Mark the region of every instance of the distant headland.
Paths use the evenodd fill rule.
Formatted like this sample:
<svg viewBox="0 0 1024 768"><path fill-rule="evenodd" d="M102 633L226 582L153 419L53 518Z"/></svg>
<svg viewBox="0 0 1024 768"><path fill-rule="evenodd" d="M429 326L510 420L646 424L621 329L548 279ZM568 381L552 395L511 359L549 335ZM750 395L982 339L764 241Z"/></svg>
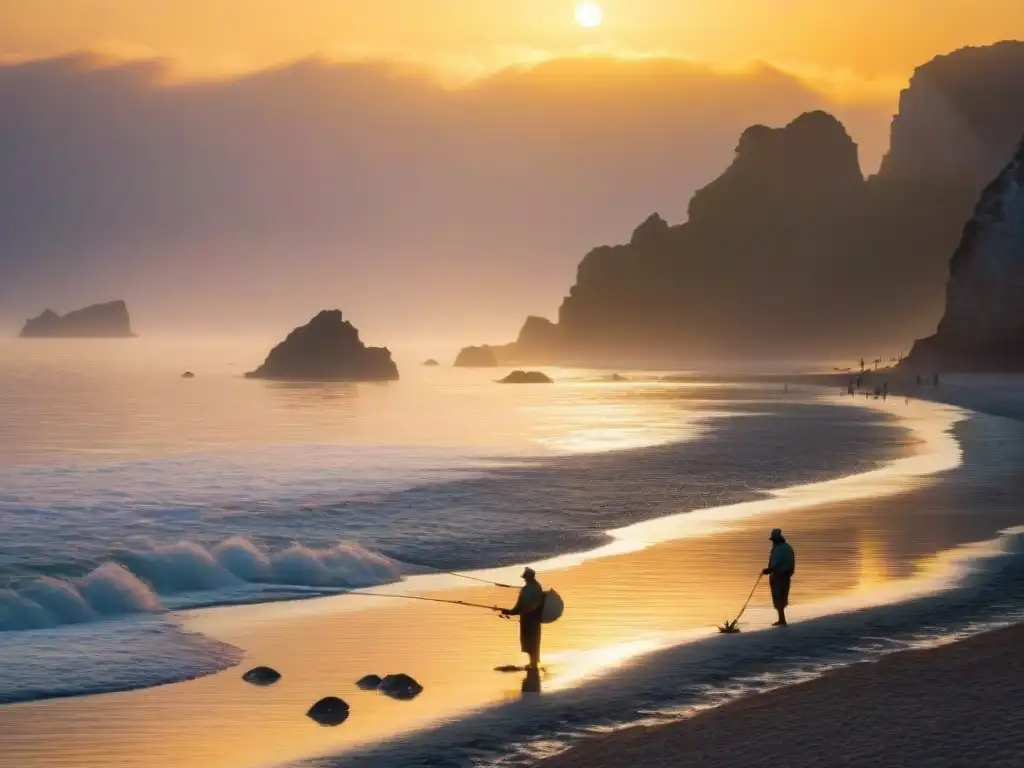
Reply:
<svg viewBox="0 0 1024 768"><path fill-rule="evenodd" d="M923 319L940 315L948 260L982 190L1015 153L1024 122L1024 42L1009 41L983 47L961 49L917 67L892 123L890 147L877 175L865 179L859 166L857 146L837 118L820 111L802 114L783 127L751 126L740 135L732 165L691 198L687 221L673 226L654 213L638 226L627 244L596 247L583 258L555 322L529 317L515 343L489 347L499 365L548 365L685 364L689 362L739 360L809 360L859 356L882 343L898 345L924 332Z"/></svg>

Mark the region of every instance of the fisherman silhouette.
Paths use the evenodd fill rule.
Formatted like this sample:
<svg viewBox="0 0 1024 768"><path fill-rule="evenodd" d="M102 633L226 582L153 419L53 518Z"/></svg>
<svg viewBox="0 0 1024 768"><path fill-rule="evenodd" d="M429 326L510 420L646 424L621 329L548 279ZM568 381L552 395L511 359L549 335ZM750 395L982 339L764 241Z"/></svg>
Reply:
<svg viewBox="0 0 1024 768"><path fill-rule="evenodd" d="M522 577L525 583L519 594L517 602L513 608L502 611L502 615L507 616L519 615L520 619L520 643L522 652L528 654L530 662L529 666L533 668L539 667L542 619L545 597L543 588L537 579L535 571L527 566L523 572Z"/></svg>

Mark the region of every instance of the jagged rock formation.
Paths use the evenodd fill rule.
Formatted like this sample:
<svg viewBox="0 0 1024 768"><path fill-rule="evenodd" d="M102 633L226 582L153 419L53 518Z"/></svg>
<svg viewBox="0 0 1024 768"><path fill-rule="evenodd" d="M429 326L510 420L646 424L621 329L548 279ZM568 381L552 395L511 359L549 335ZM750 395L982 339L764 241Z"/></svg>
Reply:
<svg viewBox="0 0 1024 768"><path fill-rule="evenodd" d="M865 355L865 350L898 349L903 340L921 335L941 309L947 262L981 189L1013 153L1024 121L1024 43L1011 42L944 55L917 69L893 123L891 148L877 176L862 178L855 145L839 121L822 111L802 115L781 129L755 125L742 133L731 167L692 198L686 223L671 226L655 213L636 229L627 245L595 247L580 263L574 285L560 307L558 321L543 332L554 343L537 350L519 342L494 348L502 364L670 364L729 359L817 359Z"/></svg>
<svg viewBox="0 0 1024 768"><path fill-rule="evenodd" d="M454 367L496 367L499 363L492 347L487 345L466 347L460 350L454 363Z"/></svg>
<svg viewBox="0 0 1024 768"><path fill-rule="evenodd" d="M760 125L749 127L740 137L733 163L721 176L696 193L689 204L689 222L694 223L724 215L759 216L781 203L786 209L814 204L821 196L833 197L838 193L859 191L864 182L859 163L857 147L839 121L825 112L818 111L801 115L784 128L775 129ZM634 232L631 243L636 244L642 229L650 223L649 219ZM669 234L667 224L661 238Z"/></svg>
<svg viewBox="0 0 1024 768"><path fill-rule="evenodd" d="M1024 372L1024 145L1023 141L1015 157L984 191L972 217L964 228L961 241L950 262L945 312L934 335L916 342L903 366L919 372Z"/></svg>
<svg viewBox="0 0 1024 768"><path fill-rule="evenodd" d="M51 310L47 309L37 317L27 320L20 334L21 338L133 338L128 310L125 301L118 300L89 306L61 316Z"/></svg>
<svg viewBox="0 0 1024 768"><path fill-rule="evenodd" d="M386 381L399 379L398 370L387 348L366 347L360 339L357 329L344 319L340 310L323 310L306 325L293 330L284 341L272 349L263 365L256 370L246 374L246 378L303 381Z"/></svg>
<svg viewBox="0 0 1024 768"><path fill-rule="evenodd" d="M515 370L499 381L499 383L508 384L525 384L548 383L553 383L552 379L542 372L536 371L529 371Z"/></svg>

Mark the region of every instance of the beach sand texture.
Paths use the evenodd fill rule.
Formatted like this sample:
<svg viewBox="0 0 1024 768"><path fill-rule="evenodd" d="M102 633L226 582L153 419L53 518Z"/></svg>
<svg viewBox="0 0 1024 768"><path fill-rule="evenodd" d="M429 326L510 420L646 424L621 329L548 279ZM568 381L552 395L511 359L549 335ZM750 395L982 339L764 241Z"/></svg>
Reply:
<svg viewBox="0 0 1024 768"><path fill-rule="evenodd" d="M0 763L29 768L162 768L187 764L215 768L241 768L294 762L308 756L333 754L460 719L481 708L521 700L521 676L493 672L497 665L521 662L514 624L482 611L410 601L343 597L289 603L213 609L182 614L183 626L212 635L247 652L242 666L200 680L145 690L78 699L33 702L0 709ZM544 694L570 689L632 663L646 664L642 655L687 640L716 637L714 626L735 615L768 554L767 530L777 524L790 533L798 552L798 575L793 588L793 622L940 589L949 571L943 553L969 542L986 541L1020 520L1020 467L1005 440L1024 447L1024 429L1009 421L981 419L968 425L971 447L953 478L877 475L857 484L863 497L840 501L841 494L800 491L763 514L731 520L720 531L675 540L657 526L635 532L639 539L615 555L542 568L541 581L559 589L568 604L566 616L546 633L544 655L552 673L544 679ZM950 445L935 432L951 422L947 407L889 402L914 428L904 448L907 459L947 467ZM858 688L861 699L843 709L807 709L801 738L813 744L828 717L837 731L856 730L854 717L889 696L890 683ZM410 673L425 686L425 693L410 703L356 690L354 682L365 674ZM352 717L340 728L320 728L302 715L314 701L325 695L339 695L352 705ZM431 592L433 596L510 605L515 595L497 588L466 588ZM743 622L745 633L771 635L772 614L765 590L759 592ZM244 669L259 664L270 664L285 674L278 686L255 689L239 680ZM695 754L660 764L642 758L578 765L712 765ZM975 503L979 487L990 491L984 516ZM733 724L716 737L723 746L740 727ZM515 579L519 569L504 569L501 579ZM753 707L757 697L734 706ZM617 738L643 740L628 733Z"/></svg>
<svg viewBox="0 0 1024 768"><path fill-rule="evenodd" d="M729 768L859 766L933 768L1016 768L1024 763L1024 627L1019 626L992 632L939 648L893 654L879 661L839 669L809 682L779 689L698 714L688 721L650 728L636 728L595 739L540 763L541 768L619 768L623 766Z"/></svg>

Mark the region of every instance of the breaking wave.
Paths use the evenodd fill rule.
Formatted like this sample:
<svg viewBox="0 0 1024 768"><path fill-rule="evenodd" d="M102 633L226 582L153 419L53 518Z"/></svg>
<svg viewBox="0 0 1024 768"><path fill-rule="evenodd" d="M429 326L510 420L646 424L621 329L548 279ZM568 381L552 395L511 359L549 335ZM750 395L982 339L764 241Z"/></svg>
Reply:
<svg viewBox="0 0 1024 768"><path fill-rule="evenodd" d="M273 595L267 590L276 586L335 589L367 587L398 580L403 573L397 562L352 543L341 543L320 550L296 544L273 552L246 538L237 536L210 548L189 540L167 545L150 545L116 553L110 560L79 578L63 579L43 577L13 588L0 590L0 632L51 628L127 615L163 612L170 597L189 596L188 601L174 601L192 607L226 602L222 591L261 587L260 600Z"/></svg>

